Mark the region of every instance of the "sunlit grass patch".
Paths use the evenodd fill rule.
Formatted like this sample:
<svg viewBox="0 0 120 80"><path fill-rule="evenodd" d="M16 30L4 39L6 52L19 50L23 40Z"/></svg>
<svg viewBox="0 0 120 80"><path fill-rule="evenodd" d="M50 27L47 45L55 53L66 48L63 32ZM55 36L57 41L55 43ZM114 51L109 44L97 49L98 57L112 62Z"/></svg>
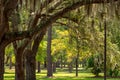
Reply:
<svg viewBox="0 0 120 80"><path fill-rule="evenodd" d="M104 80L103 77L98 78L94 78L96 77L91 73L88 71L88 74L87 71L81 71L83 70L79 71L79 76L77 77L75 77L75 71L74 71L71 73L67 72L69 71L65 69L66 70L62 69L63 70L57 69L57 72L53 74L53 77L51 78L47 78L46 75L47 71L46 70L42 70L41 73L36 73L37 80ZM4 80L14 80L15 76L14 71L14 69L11 70L7 69L6 68L4 76ZM120 80L120 78L109 78L106 80ZM103 76L103 73L100 73L101 76Z"/></svg>

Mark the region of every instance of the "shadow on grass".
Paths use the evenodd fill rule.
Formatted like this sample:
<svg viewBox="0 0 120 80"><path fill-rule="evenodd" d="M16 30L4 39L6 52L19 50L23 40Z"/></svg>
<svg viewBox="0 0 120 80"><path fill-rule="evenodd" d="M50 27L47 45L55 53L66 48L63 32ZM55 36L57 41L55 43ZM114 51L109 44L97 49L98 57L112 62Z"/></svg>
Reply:
<svg viewBox="0 0 120 80"><path fill-rule="evenodd" d="M14 76L5 76L5 78L14 78Z"/></svg>
<svg viewBox="0 0 120 80"><path fill-rule="evenodd" d="M64 76L65 77L62 76L49 78L44 76L38 75L37 76L37 80L104 80L103 77L96 77L98 78L94 77L76 77ZM3 80L14 80L14 75L8 75L10 74L4 76L5 79ZM120 78L107 78L107 80L120 80ZM64 74L63 73L63 75L64 75Z"/></svg>
<svg viewBox="0 0 120 80"><path fill-rule="evenodd" d="M87 78L75 77L55 77L49 78L43 77L39 78L38 76L37 80L103 80L103 78Z"/></svg>
<svg viewBox="0 0 120 80"><path fill-rule="evenodd" d="M42 78L37 78L37 80L73 80L73 78L71 77L58 77L60 78L56 77L49 78L45 77L40 77ZM77 80L85 80L83 79L74 79Z"/></svg>
<svg viewBox="0 0 120 80"><path fill-rule="evenodd" d="M5 74L16 74L13 72L5 72Z"/></svg>

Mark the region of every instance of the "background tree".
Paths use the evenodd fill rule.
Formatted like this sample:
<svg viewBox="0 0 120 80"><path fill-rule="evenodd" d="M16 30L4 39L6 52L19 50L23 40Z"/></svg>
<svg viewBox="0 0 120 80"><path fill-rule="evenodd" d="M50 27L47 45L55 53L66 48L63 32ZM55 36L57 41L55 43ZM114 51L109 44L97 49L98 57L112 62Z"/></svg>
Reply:
<svg viewBox="0 0 120 80"><path fill-rule="evenodd" d="M38 63L38 68L37 66L38 70L38 73L41 72L41 64L45 63L44 62L45 57L46 59L46 50L47 42L43 40L39 46L39 48L37 54L36 59Z"/></svg>

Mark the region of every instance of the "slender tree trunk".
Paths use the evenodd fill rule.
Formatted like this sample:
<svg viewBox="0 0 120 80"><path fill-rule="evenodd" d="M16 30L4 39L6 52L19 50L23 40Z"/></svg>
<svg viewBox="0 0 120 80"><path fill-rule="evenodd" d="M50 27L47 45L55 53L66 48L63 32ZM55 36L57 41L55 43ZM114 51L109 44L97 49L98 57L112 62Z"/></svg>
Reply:
<svg viewBox="0 0 120 80"><path fill-rule="evenodd" d="M62 61L63 63L62 58L62 53L60 57L61 59L60 63L61 65L61 70L63 67L62 64L63 65Z"/></svg>
<svg viewBox="0 0 120 80"><path fill-rule="evenodd" d="M39 60L38 63L38 68L37 66L38 70L38 73L42 72L41 71L41 65L40 67L41 64Z"/></svg>
<svg viewBox="0 0 120 80"><path fill-rule="evenodd" d="M4 80L4 59L5 49L4 48L0 48L0 80Z"/></svg>
<svg viewBox="0 0 120 80"><path fill-rule="evenodd" d="M106 80L106 63L107 57L106 59L107 49L107 36L106 33L107 35L106 29L107 31L106 27L107 29L106 21L105 19L104 26L104 80Z"/></svg>
<svg viewBox="0 0 120 80"><path fill-rule="evenodd" d="M35 56L32 52L31 50L29 51L27 51L26 58L26 80L36 80L36 63Z"/></svg>
<svg viewBox="0 0 120 80"><path fill-rule="evenodd" d="M53 71L55 74L56 70L56 62L53 62Z"/></svg>
<svg viewBox="0 0 120 80"><path fill-rule="evenodd" d="M16 61L15 66L15 80L25 80L25 76L24 69L23 64L24 66L23 59L23 49L19 48L18 47L17 53L15 55L16 59L15 57Z"/></svg>
<svg viewBox="0 0 120 80"><path fill-rule="evenodd" d="M48 30L48 37L47 41L48 39L47 48L47 77L52 77L53 76L52 63L51 48L51 44L52 34L52 27L49 27Z"/></svg>
<svg viewBox="0 0 120 80"><path fill-rule="evenodd" d="M58 60L56 63L56 67L60 67L60 62Z"/></svg>
<svg viewBox="0 0 120 80"><path fill-rule="evenodd" d="M12 69L12 57L10 55L10 58L9 69Z"/></svg>
<svg viewBox="0 0 120 80"><path fill-rule="evenodd" d="M9 64L8 63L10 57L9 54L6 58L5 64Z"/></svg>
<svg viewBox="0 0 120 80"><path fill-rule="evenodd" d="M79 47L80 49L79 44L78 37L76 41L77 43L77 47L76 45L77 50L76 61L75 60L76 66L76 77L78 77L78 67L79 63L78 65L79 55Z"/></svg>
<svg viewBox="0 0 120 80"><path fill-rule="evenodd" d="M76 59L76 77L78 77L78 56Z"/></svg>
<svg viewBox="0 0 120 80"><path fill-rule="evenodd" d="M46 58L45 57L44 64L44 68L48 67L47 66L46 62Z"/></svg>
<svg viewBox="0 0 120 80"><path fill-rule="evenodd" d="M68 68L69 68L69 72L72 73L73 68L72 63L69 63Z"/></svg>
<svg viewBox="0 0 120 80"><path fill-rule="evenodd" d="M66 66L65 67L66 64L64 60L64 62L64 69Z"/></svg>

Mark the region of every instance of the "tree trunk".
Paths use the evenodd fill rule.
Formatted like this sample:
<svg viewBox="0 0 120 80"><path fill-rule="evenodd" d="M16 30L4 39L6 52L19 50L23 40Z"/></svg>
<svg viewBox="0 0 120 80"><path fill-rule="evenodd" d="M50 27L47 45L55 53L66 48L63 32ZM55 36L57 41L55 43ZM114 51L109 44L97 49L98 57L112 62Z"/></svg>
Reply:
<svg viewBox="0 0 120 80"><path fill-rule="evenodd" d="M71 62L68 66L69 68L69 72L72 73L73 67Z"/></svg>
<svg viewBox="0 0 120 80"><path fill-rule="evenodd" d="M52 77L53 76L52 63L51 48L51 44L52 34L52 29L51 25L48 29L48 37L47 41L48 39L47 48L47 77Z"/></svg>
<svg viewBox="0 0 120 80"><path fill-rule="evenodd" d="M5 46L3 42L4 40L3 41L3 37L5 33L6 32L8 31L9 24L8 26L8 19L7 14L6 16L4 10L5 10L4 6L4 2L3 4L4 0L0 0L0 80L4 80L4 60L5 50ZM4 8L4 9L3 10L3 8Z"/></svg>
<svg viewBox="0 0 120 80"><path fill-rule="evenodd" d="M5 64L9 64L8 63L10 57L9 54L6 58Z"/></svg>
<svg viewBox="0 0 120 80"><path fill-rule="evenodd" d="M46 32L46 30L43 31L38 35L34 41L34 43L32 47L32 50L31 48L27 50L26 50L25 54L26 52L26 80L36 80L36 54L39 47L39 45L43 38ZM30 44L29 48L31 46Z"/></svg>
<svg viewBox="0 0 120 80"><path fill-rule="evenodd" d="M60 67L60 62L58 60L56 63L56 67Z"/></svg>
<svg viewBox="0 0 120 80"><path fill-rule="evenodd" d="M1 48L0 51L0 80L4 80L4 60L5 48Z"/></svg>
<svg viewBox="0 0 120 80"><path fill-rule="evenodd" d="M37 66L38 70L38 73L42 72L41 71L41 65L40 67L41 64L39 60L38 63L38 68Z"/></svg>
<svg viewBox="0 0 120 80"><path fill-rule="evenodd" d="M19 48L18 47L17 53L15 55L16 59L15 57L16 61L15 66L15 80L25 80L25 76L24 69L23 64L24 66L23 59L23 49Z"/></svg>
<svg viewBox="0 0 120 80"><path fill-rule="evenodd" d="M61 70L63 67L62 64L63 65L62 61L63 63L62 58L62 53L60 57L61 59L60 63L61 65Z"/></svg>
<svg viewBox="0 0 120 80"><path fill-rule="evenodd" d="M56 62L53 62L53 71L55 74L56 70Z"/></svg>
<svg viewBox="0 0 120 80"><path fill-rule="evenodd" d="M107 26L106 21L105 19L104 26L104 80L106 80L107 73L105 72L107 71L106 66L107 56L106 58L107 52L107 34L106 36L107 32Z"/></svg>
<svg viewBox="0 0 120 80"><path fill-rule="evenodd" d="M47 66L46 62L46 58L45 57L44 64L44 68L48 67Z"/></svg>
<svg viewBox="0 0 120 80"><path fill-rule="evenodd" d="M10 55L10 58L9 69L12 69L12 57Z"/></svg>
<svg viewBox="0 0 120 80"><path fill-rule="evenodd" d="M77 52L75 64L76 64L76 77L78 77L78 66L79 54L79 48L80 50L79 44L78 37L76 41L77 43L77 47L76 45Z"/></svg>
<svg viewBox="0 0 120 80"><path fill-rule="evenodd" d="M76 59L76 77L78 77L78 56Z"/></svg>
<svg viewBox="0 0 120 80"><path fill-rule="evenodd" d="M35 56L30 49L29 52L27 49L26 60L26 80L36 80L36 63Z"/></svg>

